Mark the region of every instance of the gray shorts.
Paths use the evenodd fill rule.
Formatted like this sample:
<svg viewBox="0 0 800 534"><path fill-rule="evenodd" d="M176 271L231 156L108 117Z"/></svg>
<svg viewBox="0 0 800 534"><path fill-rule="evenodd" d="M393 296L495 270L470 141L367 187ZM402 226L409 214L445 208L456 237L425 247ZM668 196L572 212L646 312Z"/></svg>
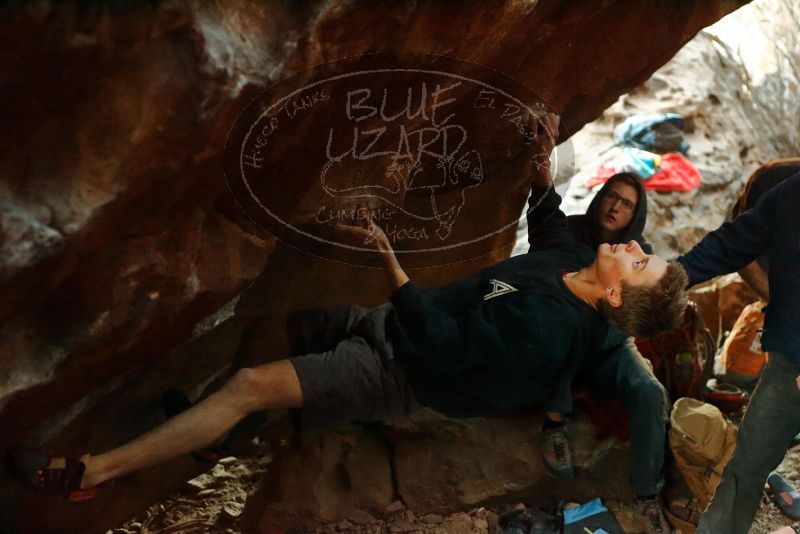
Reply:
<svg viewBox="0 0 800 534"><path fill-rule="evenodd" d="M304 427L338 424L354 420L367 421L385 420L406 415L419 407L399 362L395 359L392 345L387 332L387 320L391 321L394 312L390 302L369 310L361 306L350 305L296 312L287 317L287 327L292 353L303 355L289 358L298 376L303 396L303 408L299 411L300 425Z"/></svg>

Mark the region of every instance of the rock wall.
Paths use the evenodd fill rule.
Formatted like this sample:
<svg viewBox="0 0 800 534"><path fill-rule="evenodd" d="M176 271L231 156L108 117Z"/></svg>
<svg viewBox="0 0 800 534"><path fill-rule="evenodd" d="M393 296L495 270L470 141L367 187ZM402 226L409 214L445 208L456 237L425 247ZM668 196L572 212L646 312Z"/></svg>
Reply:
<svg viewBox="0 0 800 534"><path fill-rule="evenodd" d="M728 0L699 0L678 3L622 1L580 4L558 1L527 3L495 1L459 5L431 3L279 2L141 2L119 3L65 2L9 3L0 8L0 308L0 452L16 444L38 445L57 452L98 451L116 445L161 421L159 395L173 385L194 392L226 368L238 348L240 332L255 315L271 328L288 309L348 301L373 304L386 298L380 272L330 263L284 246L252 224L231 199L223 178L223 146L237 113L265 86L330 59L377 51L416 52L449 55L492 67L533 89L562 119L562 136L576 130L666 62L693 34L745 2ZM0 523L7 532L101 532L179 485L196 468L176 462L134 477L102 498L76 507L29 495L5 480L0 485ZM411 273L422 284L442 283L500 258L508 252L493 246L478 260ZM526 193L516 184L497 211L516 216ZM260 275L233 318L230 301ZM629 31L652 19L660 21L645 32ZM303 195L286 184L289 197ZM302 137L285 141L302 147Z"/></svg>

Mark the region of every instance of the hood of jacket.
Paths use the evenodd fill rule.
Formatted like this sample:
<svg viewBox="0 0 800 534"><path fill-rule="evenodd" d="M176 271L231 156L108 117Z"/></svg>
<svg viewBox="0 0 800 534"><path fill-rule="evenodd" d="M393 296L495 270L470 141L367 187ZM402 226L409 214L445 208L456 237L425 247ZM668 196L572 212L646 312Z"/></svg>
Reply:
<svg viewBox="0 0 800 534"><path fill-rule="evenodd" d="M638 241L645 253L652 254L652 247L644 240L643 233L647 216L647 195L640 179L635 175L627 173L621 173L613 176L607 181L593 199L584 215L575 215L568 217L569 222L577 241L590 247L594 250L603 242L600 238L600 227L597 221L602 197L606 190L615 182L622 179L623 174L634 177L635 186L638 193L638 203L630 223L611 244L626 243L632 240ZM630 183L627 179L624 183Z"/></svg>

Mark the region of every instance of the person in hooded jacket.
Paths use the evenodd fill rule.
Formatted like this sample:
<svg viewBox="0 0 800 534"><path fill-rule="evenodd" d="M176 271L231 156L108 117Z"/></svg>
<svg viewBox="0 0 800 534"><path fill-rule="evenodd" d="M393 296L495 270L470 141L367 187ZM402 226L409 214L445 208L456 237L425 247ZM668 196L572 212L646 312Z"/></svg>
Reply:
<svg viewBox="0 0 800 534"><path fill-rule="evenodd" d="M625 405L629 414L631 440L632 470L631 483L636 496L635 508L648 533L670 532L658 497L663 484L662 470L664 462L669 401L665 390L653 374L652 365L638 352L633 339L619 329L611 327L603 348L598 358L587 362L575 377L576 383L592 391L615 394ZM585 214L568 216L568 222L576 241L595 249L602 243L624 244L635 240L646 253L652 253L652 249L643 236L647 213L647 199L645 190L637 176L631 173L618 173L610 178L594 198ZM572 382L564 382L546 401L546 415L543 425L542 453L544 464L549 473L557 478L571 479L574 473L570 450L565 429L565 415L572 410ZM531 251L536 251L536 243L531 243ZM531 197L532 207L538 199Z"/></svg>
<svg viewBox="0 0 800 534"><path fill-rule="evenodd" d="M647 213L647 199L645 190L636 174L623 172L613 175L603 186L593 199L584 215L572 215L567 218L574 237L577 241L595 249L602 243L623 244L633 240L637 241L645 253L652 254L652 248L642 235L646 223Z"/></svg>

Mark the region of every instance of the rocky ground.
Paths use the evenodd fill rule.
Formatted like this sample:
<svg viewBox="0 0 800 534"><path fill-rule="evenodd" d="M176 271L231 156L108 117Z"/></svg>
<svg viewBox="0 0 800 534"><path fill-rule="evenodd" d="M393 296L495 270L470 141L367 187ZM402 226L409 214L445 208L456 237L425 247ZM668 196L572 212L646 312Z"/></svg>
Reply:
<svg viewBox="0 0 800 534"><path fill-rule="evenodd" d="M229 534L242 532L238 524L247 498L256 488L271 459L269 452L261 455L244 458L229 457L221 459L210 471L188 482L184 489L171 496L163 502L154 505L119 528L111 529L109 533L120 534L164 534L171 533L198 534L202 533Z"/></svg>
<svg viewBox="0 0 800 534"><path fill-rule="evenodd" d="M262 444L258 453L244 458L229 457L221 459L210 471L188 482L183 490L173 495L162 503L156 504L118 528L110 529L107 534L166 534L170 533L193 534L237 534L241 532L239 521L246 499L257 487L260 479L267 471L272 455L268 445ZM364 534L376 534L385 532L458 534L470 532L485 534L496 531L497 519L497 510L479 508L466 512L446 516L430 514L418 517L400 501L395 501L386 509L383 517L376 518L365 512L350 513L349 517L334 524L310 526L302 534L348 532Z"/></svg>
<svg viewBox="0 0 800 534"><path fill-rule="evenodd" d="M762 498L762 505L757 516L751 532L755 534L766 533L770 532L782 526L790 525L798 532L800 532L800 521L793 521L782 514L770 497L766 492ZM800 450L789 451L782 463L777 470L780 473L796 487L800 485Z"/></svg>
<svg viewBox="0 0 800 534"><path fill-rule="evenodd" d="M246 498L258 488L259 481L268 469L272 454L267 445L261 445L259 452L251 456L239 458L231 457L224 458L208 472L188 482L184 489L162 502L152 506L120 527L108 530L107 534L237 534L242 532L239 522ZM343 533L366 534L399 533L428 534L486 534L496 532L499 507L479 508L449 515L428 514L418 517L398 500L385 509L383 517L376 518L365 512L355 513L336 523L312 526L297 534L328 534ZM792 525L800 533L800 522L795 522L783 516L766 491L751 534L767 534L785 525ZM634 519L631 507L624 503L621 495L604 495L605 502L628 534L641 532ZM778 471L796 485L800 484L800 449L788 453Z"/></svg>

